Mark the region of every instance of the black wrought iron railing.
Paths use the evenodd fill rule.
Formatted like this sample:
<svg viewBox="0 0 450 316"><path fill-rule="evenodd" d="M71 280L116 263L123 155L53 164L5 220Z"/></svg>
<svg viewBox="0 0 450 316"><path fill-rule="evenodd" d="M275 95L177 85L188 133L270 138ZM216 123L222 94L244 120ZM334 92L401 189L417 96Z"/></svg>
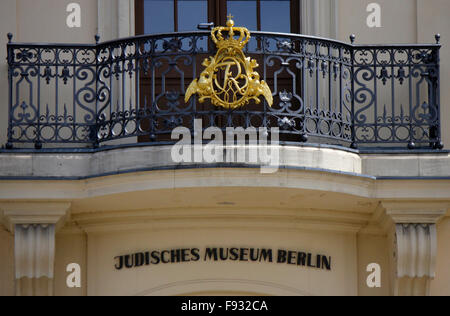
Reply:
<svg viewBox="0 0 450 316"><path fill-rule="evenodd" d="M203 69L201 63L204 58L215 54L215 47L210 41L210 32L197 32L142 36L89 45L35 44L13 43L10 34L8 47L9 83L9 105L8 148L29 143L39 149L50 147L96 147L115 143L118 139L133 138L137 142L162 143L174 142L169 135L176 126L183 126L193 129L194 119L202 119L204 129L214 126L224 129L228 127L279 127L282 141L329 143L356 148L370 147L383 148L418 148L441 149L439 78L439 35L435 45L355 45L353 36L350 44L332 40L291 34L252 32L252 39L244 52L259 62L257 70L268 83L275 97L272 108L265 103L248 105L233 111L199 103L195 96L186 105L184 98L188 85Z"/></svg>

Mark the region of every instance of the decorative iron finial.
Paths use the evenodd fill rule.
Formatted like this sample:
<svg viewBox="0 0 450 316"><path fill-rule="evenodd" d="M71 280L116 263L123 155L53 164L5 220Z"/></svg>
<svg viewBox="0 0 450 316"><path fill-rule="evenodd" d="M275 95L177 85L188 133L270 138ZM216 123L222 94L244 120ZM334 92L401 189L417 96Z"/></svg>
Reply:
<svg viewBox="0 0 450 316"><path fill-rule="evenodd" d="M96 44L98 44L100 40L100 35L98 34L95 35L95 40Z"/></svg>
<svg viewBox="0 0 450 316"><path fill-rule="evenodd" d="M256 60L245 56L243 49L250 39L250 32L247 28L234 26L233 15L228 15L227 27L217 27L212 30L211 37L218 50L216 56L205 59L202 65L206 68L201 74L199 79L195 79L188 88L185 95L185 102L187 103L193 94L198 94L200 104L209 98L212 104L223 107L227 109L235 109L249 104L252 99L258 104L261 104L260 95L264 96L270 107L273 103L273 95L268 85L264 80L260 80L260 76L258 72L253 70L259 66Z"/></svg>
<svg viewBox="0 0 450 316"><path fill-rule="evenodd" d="M13 38L13 34L11 33L9 33L7 34L8 42L11 43Z"/></svg>
<svg viewBox="0 0 450 316"><path fill-rule="evenodd" d="M354 43L356 39L356 35L355 34L351 34L350 37L351 44L355 44Z"/></svg>
<svg viewBox="0 0 450 316"><path fill-rule="evenodd" d="M441 36L440 34L436 34L435 36L436 42L436 44L440 44Z"/></svg>

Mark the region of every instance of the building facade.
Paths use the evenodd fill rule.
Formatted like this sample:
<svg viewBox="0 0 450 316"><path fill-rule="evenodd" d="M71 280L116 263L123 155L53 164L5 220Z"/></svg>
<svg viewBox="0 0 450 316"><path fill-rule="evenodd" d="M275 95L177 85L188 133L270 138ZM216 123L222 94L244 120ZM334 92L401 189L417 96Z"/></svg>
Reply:
<svg viewBox="0 0 450 316"><path fill-rule="evenodd" d="M0 8L0 130L0 295L376 295L450 295L450 125L446 119L450 113L450 2L446 0L315 0L245 1L157 0L2 0ZM241 144L232 133L232 142L218 142L213 155L205 141L230 136L229 128L246 133ZM179 148L174 147L184 131L193 136Z"/></svg>

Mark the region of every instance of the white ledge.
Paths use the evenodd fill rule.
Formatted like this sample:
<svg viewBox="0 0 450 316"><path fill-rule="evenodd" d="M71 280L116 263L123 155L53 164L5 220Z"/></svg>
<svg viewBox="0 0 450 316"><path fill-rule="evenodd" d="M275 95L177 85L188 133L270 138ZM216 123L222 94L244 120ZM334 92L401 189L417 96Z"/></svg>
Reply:
<svg viewBox="0 0 450 316"><path fill-rule="evenodd" d="M152 146L146 147L123 148L93 153L0 153L0 179L15 179L50 178L73 179L93 178L102 176L140 171L176 169L199 167L207 168L219 165L208 163L177 163L173 161L171 154L172 146ZM361 157L357 154L349 151L329 148L299 147L288 146L277 146L279 153L279 162L280 168L300 168L326 170L334 172L356 174L362 174ZM261 164L255 163L225 162L220 165L230 167L257 167ZM240 148L233 145L232 149ZM230 150L230 146L224 149Z"/></svg>

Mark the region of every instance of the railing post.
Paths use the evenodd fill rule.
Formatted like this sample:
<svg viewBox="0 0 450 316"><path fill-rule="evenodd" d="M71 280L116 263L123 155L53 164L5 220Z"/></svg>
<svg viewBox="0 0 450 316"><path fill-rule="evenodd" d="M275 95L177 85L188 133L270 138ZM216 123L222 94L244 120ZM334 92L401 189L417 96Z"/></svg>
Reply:
<svg viewBox="0 0 450 316"><path fill-rule="evenodd" d="M443 149L444 145L441 138L442 137L441 132L441 117L440 94L440 47L437 47L433 55L435 63L436 63L435 68L435 80L431 81L433 82L432 92L433 94L434 103L437 109L437 126L433 127L435 135L436 141L432 147L436 149ZM440 45L441 34L436 34L435 37L437 45ZM434 135L430 135L430 138L434 136Z"/></svg>
<svg viewBox="0 0 450 316"><path fill-rule="evenodd" d="M351 45L350 53L351 59L351 97L352 101L351 108L351 124L352 142L351 147L352 149L356 149L358 148L356 140L355 121L355 91L354 70L354 65L355 61L354 50L354 44L356 37L353 33L350 37Z"/></svg>
<svg viewBox="0 0 450 316"><path fill-rule="evenodd" d="M96 79L95 82L95 121L94 125L91 130L91 139L93 148L99 148L99 142L98 138L99 126L100 122L99 121L98 104L99 100L99 91L98 84L100 79L99 76L100 76L99 71L99 57L100 53L99 48L100 35L96 34L95 37L95 72Z"/></svg>
<svg viewBox="0 0 450 316"><path fill-rule="evenodd" d="M7 36L8 40L7 51L8 73L8 119L7 140L6 149L13 149L12 136L12 114L13 116L12 109L12 80L13 74L12 65L14 57L12 51L11 52L12 49L10 45L12 43L13 35L12 33L8 33Z"/></svg>

